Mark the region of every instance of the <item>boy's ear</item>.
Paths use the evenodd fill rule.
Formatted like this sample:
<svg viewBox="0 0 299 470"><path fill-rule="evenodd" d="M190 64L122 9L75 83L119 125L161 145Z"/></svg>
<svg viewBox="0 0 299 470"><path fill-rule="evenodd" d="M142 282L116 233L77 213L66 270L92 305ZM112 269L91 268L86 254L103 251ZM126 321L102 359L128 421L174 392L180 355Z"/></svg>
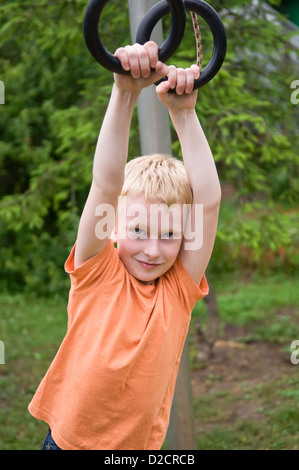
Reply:
<svg viewBox="0 0 299 470"><path fill-rule="evenodd" d="M113 243L117 243L117 236L116 229L114 228L111 233L110 238L111 239Z"/></svg>

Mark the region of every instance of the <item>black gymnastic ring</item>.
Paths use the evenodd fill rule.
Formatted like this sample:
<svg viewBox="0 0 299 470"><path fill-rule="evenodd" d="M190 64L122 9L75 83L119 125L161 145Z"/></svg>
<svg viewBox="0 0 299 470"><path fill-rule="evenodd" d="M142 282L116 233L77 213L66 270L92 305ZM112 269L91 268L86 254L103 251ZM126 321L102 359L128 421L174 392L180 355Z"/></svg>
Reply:
<svg viewBox="0 0 299 470"><path fill-rule="evenodd" d="M214 41L213 53L209 62L201 72L199 79L194 81L194 89L198 89L206 84L217 74L223 63L226 53L227 42L225 28L217 12L209 4L202 0L185 0L185 8L196 13L204 19L210 27ZM169 12L168 4L166 0L162 0L152 7L147 13L141 22L137 31L136 42L142 44L149 40L154 27L159 20ZM156 83L157 84L168 79L165 78Z"/></svg>
<svg viewBox="0 0 299 470"><path fill-rule="evenodd" d="M104 47L101 41L98 30L101 13L108 1L109 0L90 0L87 6L85 13L83 25L83 33L87 47L92 56L104 67L113 72L120 74L128 74L130 72L123 69L119 60ZM167 7L167 12L164 14L171 12L172 16L172 24L170 33L159 49L159 58L163 63L171 56L178 47L184 35L186 22L186 12L183 0L165 0ZM141 45L148 41L140 42Z"/></svg>

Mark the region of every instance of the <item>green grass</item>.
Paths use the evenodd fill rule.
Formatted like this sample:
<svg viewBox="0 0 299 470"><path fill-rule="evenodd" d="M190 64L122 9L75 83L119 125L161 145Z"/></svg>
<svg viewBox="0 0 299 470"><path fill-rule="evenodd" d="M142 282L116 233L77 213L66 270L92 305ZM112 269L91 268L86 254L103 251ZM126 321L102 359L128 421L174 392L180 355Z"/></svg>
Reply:
<svg viewBox="0 0 299 470"><path fill-rule="evenodd" d="M298 428L299 418L299 365L289 365L274 376L266 370L259 376L248 375L247 370L229 371L235 375L231 379L225 370L209 368L210 364L194 366L193 379L203 380L204 392L194 394L194 410L196 421L198 449L297 449L299 440ZM5 344L5 364L0 366L0 450L39 449L47 431L47 425L32 418L27 409L28 404L55 354L65 333L67 324L66 305L67 299L45 299L22 295L11 296L2 294L0 298L0 338ZM292 340L299 339L298 288L295 278L280 275L266 278L251 277L250 281L243 281L231 275L229 279L216 279L215 286L221 314L220 337L225 338L227 328L232 324L244 333L232 339L241 343L247 348L276 344L279 351L286 351ZM194 318L201 316L203 328L206 320L206 310L204 302L199 302L194 312Z"/></svg>
<svg viewBox="0 0 299 470"><path fill-rule="evenodd" d="M248 386L240 387L239 391L231 391L219 396L217 393L210 393L206 396L195 398L195 413L201 424L203 431L198 433L197 445L200 450L272 450L293 449L298 450L299 432L298 426L299 418L298 392L299 382L299 376L291 378L284 376L279 381L275 380L271 381L266 385ZM252 412L252 416L243 418L234 416L234 407L241 403L245 409L246 405Z"/></svg>
<svg viewBox="0 0 299 470"><path fill-rule="evenodd" d="M254 275L249 282L231 278L228 280L216 280L214 287L216 290L220 313L221 318L220 323L220 336L224 327L230 324L248 329L248 336L244 339L255 341L270 341L290 344L291 338L295 339L299 338L299 293L298 282L296 278L282 275L274 275L274 276L262 278ZM203 327L206 323L206 309L203 302L198 302L193 313L195 317L201 316Z"/></svg>
<svg viewBox="0 0 299 470"><path fill-rule="evenodd" d="M43 423L33 419L27 410L28 405L42 377L54 356L65 332L67 319L65 301L57 299L38 299L20 295L15 296L1 295L0 300L0 339L5 343L5 364L0 366L0 450L16 450L39 449L47 431L47 426Z"/></svg>

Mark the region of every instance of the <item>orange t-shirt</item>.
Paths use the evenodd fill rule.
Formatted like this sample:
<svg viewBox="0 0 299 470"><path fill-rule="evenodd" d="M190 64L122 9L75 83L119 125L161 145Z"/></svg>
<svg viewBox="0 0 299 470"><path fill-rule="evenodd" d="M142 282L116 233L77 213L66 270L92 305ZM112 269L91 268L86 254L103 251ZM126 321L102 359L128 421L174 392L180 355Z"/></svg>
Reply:
<svg viewBox="0 0 299 470"><path fill-rule="evenodd" d="M167 430L171 405L181 354L188 330L191 312L196 302L208 293L208 286L204 276L198 288L178 258L172 267L152 285L144 285L133 277L122 264L113 244L110 240L105 249L74 271L74 247L65 265L66 271L70 274L71 282L68 310L68 331L58 351L29 406L29 411L35 417L45 421L51 426L53 439L63 450L160 450Z"/></svg>

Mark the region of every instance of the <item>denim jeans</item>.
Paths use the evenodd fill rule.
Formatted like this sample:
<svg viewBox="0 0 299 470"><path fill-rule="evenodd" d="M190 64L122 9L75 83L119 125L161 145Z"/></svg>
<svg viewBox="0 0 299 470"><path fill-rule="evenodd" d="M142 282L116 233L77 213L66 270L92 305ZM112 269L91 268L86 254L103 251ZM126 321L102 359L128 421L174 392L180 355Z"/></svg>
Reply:
<svg viewBox="0 0 299 470"><path fill-rule="evenodd" d="M43 445L42 450L63 450L59 448L53 439L51 435L51 432L50 429L46 437Z"/></svg>

